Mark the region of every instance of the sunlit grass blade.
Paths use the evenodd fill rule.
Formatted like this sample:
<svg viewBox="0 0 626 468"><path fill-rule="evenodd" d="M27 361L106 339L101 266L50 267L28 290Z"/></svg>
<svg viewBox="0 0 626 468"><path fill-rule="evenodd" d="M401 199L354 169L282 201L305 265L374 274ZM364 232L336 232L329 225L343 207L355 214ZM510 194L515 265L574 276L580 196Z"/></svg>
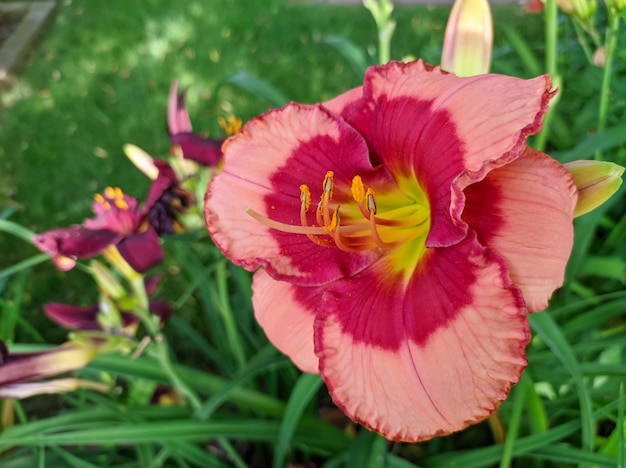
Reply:
<svg viewBox="0 0 626 468"><path fill-rule="evenodd" d="M229 75L224 78L220 85L227 83L235 85L244 90L266 101L273 106L277 107L281 107L291 101L288 97L275 87L266 81L247 72L243 71L239 71Z"/></svg>
<svg viewBox="0 0 626 468"><path fill-rule="evenodd" d="M583 450L584 449L590 452L593 450L594 436L594 423L592 413L592 404L589 392L583 378L583 374L575 355L565 337L554 320L546 313L537 313L529 316L529 320L531 327L541 338L555 354L569 372L572 377L578 393L580 408Z"/></svg>
<svg viewBox="0 0 626 468"><path fill-rule="evenodd" d="M286 455L299 421L305 409L322 385L319 375L305 373L301 375L291 393L280 427L276 444L274 450L274 455L272 464L273 468L280 468L284 466L284 462Z"/></svg>

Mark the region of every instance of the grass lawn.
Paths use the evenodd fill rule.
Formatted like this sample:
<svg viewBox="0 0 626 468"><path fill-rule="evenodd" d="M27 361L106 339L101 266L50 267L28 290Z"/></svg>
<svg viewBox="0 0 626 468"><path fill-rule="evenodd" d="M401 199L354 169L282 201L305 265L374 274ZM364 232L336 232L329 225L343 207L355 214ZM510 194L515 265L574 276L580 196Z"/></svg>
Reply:
<svg viewBox="0 0 626 468"><path fill-rule="evenodd" d="M290 100L308 103L321 102L361 83L361 75L330 41L338 35L364 48L375 63L376 27L367 10L360 6L317 5L301 1L259 0L62 0L54 17L10 89L0 88L0 214L37 232L82 222L89 215L93 194L114 185L142 201L150 183L123 154L122 146L130 142L159 157L170 152L166 126L167 95L173 79L188 89L187 101L195 131L221 137L218 118L236 115L245 121L273 107L273 103L237 84L243 71L268 83ZM112 372L130 392L117 399L83 393L53 400L56 406L69 410L66 427L60 419L53 423L77 435L88 421L116 422L109 434L85 432L78 449L64 449L77 439L36 439L47 431L44 418L23 433L30 447L13 454L14 466L47 456L49 460L81 467L72 454L99 466L180 466L208 464L207 451L231 465L268 466L285 406L297 381L307 383L289 363L271 348L251 315L249 275L223 261L204 233L166 241L167 260L159 296L176 303L175 317L166 334L182 365L197 391L207 397L205 421L196 421L184 407L137 409L133 402L142 385L152 390L160 378L149 361L107 356L87 372ZM332 406L325 390L316 391L317 402L305 406L303 423L297 426L289 459L297 463L335 461L329 466L350 466L349 460L363 459L370 466L459 466L497 466L503 450L497 435L512 423L520 431L515 453L531 453L518 466L567 467L582 459L596 466L611 466L624 444L617 427L625 422L617 404L617 384L626 377L623 276L625 223L621 199L596 217L579 219L574 267L569 269L566 287L554 298L552 319L532 322L535 337L528 350L532 371L493 419L456 435L423 444L388 444L381 438L347 423ZM97 298L96 288L82 270L63 273L44 263L15 277L0 279L3 313L19 313L16 328L1 338L23 342L62 342L67 333L43 317L42 307L48 300L86 305ZM595 129L602 69L586 66L570 25L563 25L560 38L564 45L558 60L567 79L547 148L565 156ZM493 71L527 77L543 72L543 23L541 15L527 15L519 5L494 6L496 32ZM449 7L396 6L397 27L392 44L392 58L421 57L430 63L438 64ZM37 253L34 247L0 231L0 271ZM609 130L623 124L626 107L623 59L617 67ZM221 320L224 308L232 310L248 367L239 368ZM25 408L43 415L50 400L36 400ZM617 146L605 156L623 164L626 152ZM20 444L0 436L0 450ZM170 444L162 442L177 431L187 435ZM130 448L115 437L115 427L131 442ZM328 422L338 417L342 432ZM619 130L607 137L621 142ZM626 59L623 46L617 56Z"/></svg>

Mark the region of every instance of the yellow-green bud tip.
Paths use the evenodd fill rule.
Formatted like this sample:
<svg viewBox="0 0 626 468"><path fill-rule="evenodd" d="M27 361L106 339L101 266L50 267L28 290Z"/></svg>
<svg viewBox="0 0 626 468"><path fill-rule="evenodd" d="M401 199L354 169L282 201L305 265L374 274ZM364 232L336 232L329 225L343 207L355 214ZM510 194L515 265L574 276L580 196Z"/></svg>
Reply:
<svg viewBox="0 0 626 468"><path fill-rule="evenodd" d="M622 178L625 168L614 163L602 161L581 160L563 164L573 176L574 182L578 191L578 201L575 209L574 216L577 217L587 213L593 210L604 203L618 190L622 183Z"/></svg>

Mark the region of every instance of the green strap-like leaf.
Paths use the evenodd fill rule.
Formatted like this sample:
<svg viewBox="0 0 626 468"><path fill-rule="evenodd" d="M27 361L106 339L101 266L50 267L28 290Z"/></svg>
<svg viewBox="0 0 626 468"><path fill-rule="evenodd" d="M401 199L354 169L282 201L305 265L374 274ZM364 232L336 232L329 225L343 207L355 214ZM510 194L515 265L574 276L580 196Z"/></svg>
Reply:
<svg viewBox="0 0 626 468"><path fill-rule="evenodd" d="M300 376L290 396L284 416L280 426L277 441L274 452L273 464L273 468L283 468L288 448L291 444L296 428L306 407L322 385L319 375L305 373Z"/></svg>

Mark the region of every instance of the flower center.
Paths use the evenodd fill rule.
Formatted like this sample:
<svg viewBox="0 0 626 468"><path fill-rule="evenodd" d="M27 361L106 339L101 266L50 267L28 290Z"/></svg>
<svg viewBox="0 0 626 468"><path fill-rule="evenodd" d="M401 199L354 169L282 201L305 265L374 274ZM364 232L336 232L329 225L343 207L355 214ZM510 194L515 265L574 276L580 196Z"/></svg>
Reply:
<svg viewBox="0 0 626 468"><path fill-rule="evenodd" d="M313 243L327 247L335 247L347 252L355 252L374 249L381 249L393 252L403 269L407 266L405 260L419 260L425 250L424 243L430 227L430 208L424 192L414 179L400 179L396 190L378 194L370 187L366 188L360 176L354 176L349 192L345 189L338 195L339 202L334 199L335 184L333 171L328 171L323 181L320 200L315 209L315 213L311 213L311 192L307 185L300 185L300 225L293 225L270 219L251 209L246 209L248 214L266 226L284 232L306 235Z"/></svg>

